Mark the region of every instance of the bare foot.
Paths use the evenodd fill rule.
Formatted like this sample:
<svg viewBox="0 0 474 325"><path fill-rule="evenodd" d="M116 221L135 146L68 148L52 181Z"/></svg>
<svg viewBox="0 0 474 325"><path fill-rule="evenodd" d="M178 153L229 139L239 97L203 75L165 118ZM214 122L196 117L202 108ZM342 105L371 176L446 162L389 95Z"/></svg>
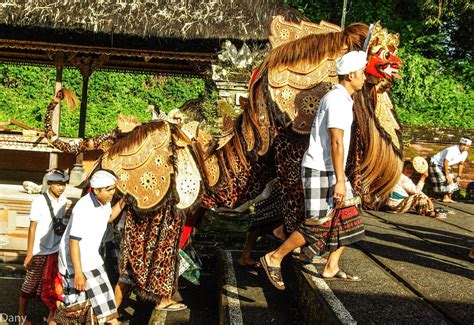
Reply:
<svg viewBox="0 0 474 325"><path fill-rule="evenodd" d="M247 266L257 268L261 268L261 266L260 262L258 262L249 257L240 257L238 263L241 266Z"/></svg>

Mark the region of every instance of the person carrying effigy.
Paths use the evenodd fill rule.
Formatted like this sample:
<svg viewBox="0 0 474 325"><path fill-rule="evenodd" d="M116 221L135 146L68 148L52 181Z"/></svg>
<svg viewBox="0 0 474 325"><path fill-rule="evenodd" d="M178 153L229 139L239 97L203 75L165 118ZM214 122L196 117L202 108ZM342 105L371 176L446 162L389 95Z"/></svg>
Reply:
<svg viewBox="0 0 474 325"><path fill-rule="evenodd" d="M58 169L54 169L45 175L47 183L47 191L33 200L30 212L30 224L28 234L27 254L25 258L24 265L26 269L26 276L20 291L19 308L18 315L22 318L24 323L26 323L26 310L29 299L34 297L42 299L50 310L48 321L49 322L56 309L55 302L51 303L49 297L49 291L52 289L46 279L50 278L52 268L57 270L58 253L61 236L64 231L65 226L63 222L67 204L67 199L63 193L70 176L64 170Z"/></svg>
<svg viewBox="0 0 474 325"><path fill-rule="evenodd" d="M60 244L59 253L59 271L62 282L62 288L57 290L61 304L53 318L58 324L80 323L97 319L98 323L105 322L112 324L118 324L118 315L114 298L114 293L111 286L99 252L99 247L108 223L113 221L120 213L126 203L121 199L112 207L110 203L115 193L117 179L111 171L103 170L97 170L90 179L91 192L79 200L73 209L71 218Z"/></svg>
<svg viewBox="0 0 474 325"><path fill-rule="evenodd" d="M322 273L322 277L326 279L338 279L350 281L360 281L359 277L345 272L339 268L339 259L346 245L356 242L364 236L364 230L362 220L357 208L351 209L339 210L347 201L351 201L354 197L351 186L344 172L350 141L353 116L353 101L351 96L354 92L362 89L366 78L364 72L367 56L364 51L352 51L335 60L339 83L322 98L317 114L312 126L310 144L303 158L302 167L302 179L304 191L306 219L296 231L277 249L261 257L261 262L270 280L275 287L281 290L285 288L280 266L282 259L296 248L308 244L314 255L320 255L327 246L330 252L327 263Z"/></svg>
<svg viewBox="0 0 474 325"><path fill-rule="evenodd" d="M429 171L430 179L434 186L433 187L434 192L442 197L442 201L446 203L452 203L456 202L452 198L452 194L459 189L458 181L462 177L464 162L467 157L469 148L472 142L469 138L461 138L458 144L447 148L439 152L435 155L431 157ZM451 169L454 165L458 165L458 173L456 178L453 173L452 175Z"/></svg>

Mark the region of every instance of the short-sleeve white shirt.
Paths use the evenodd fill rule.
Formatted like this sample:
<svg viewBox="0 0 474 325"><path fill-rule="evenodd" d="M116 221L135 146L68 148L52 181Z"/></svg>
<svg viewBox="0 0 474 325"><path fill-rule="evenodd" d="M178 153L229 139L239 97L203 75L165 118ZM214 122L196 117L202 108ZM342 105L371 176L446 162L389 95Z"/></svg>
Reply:
<svg viewBox="0 0 474 325"><path fill-rule="evenodd" d="M70 255L70 249L69 242L71 238L79 241L81 266L83 271L88 271L96 269L104 264L99 252L99 248L103 237L107 227L108 221L111 215L112 211L110 203L103 205L99 202L92 192L81 198L73 209L71 219L61 241L59 251L59 270L61 274L73 274L74 270Z"/></svg>
<svg viewBox="0 0 474 325"><path fill-rule="evenodd" d="M52 219L50 211L44 196L40 195L33 200L31 207L29 219L37 223L32 253L34 255L47 255L55 253L58 251L61 238L62 237L55 234L52 225ZM67 198L62 194L56 201L47 191L46 193L50 199L54 214L56 218L63 218L64 216L67 204Z"/></svg>
<svg viewBox="0 0 474 325"><path fill-rule="evenodd" d="M329 129L334 128L340 129L344 131L343 139L344 151L344 167L347 159L350 142L351 132L351 128L353 120L353 101L347 90L342 85L338 84L321 99L317 114L313 122L312 126L309 146L303 157L302 166L305 167L322 171L334 171L331 153L331 147Z"/></svg>
<svg viewBox="0 0 474 325"><path fill-rule="evenodd" d="M432 163L441 167L443 166L444 162L444 160L447 160L449 166L455 165L465 161L467 157L468 153L467 151L461 152L458 144L453 146L449 147L439 152L431 158L431 163Z"/></svg>

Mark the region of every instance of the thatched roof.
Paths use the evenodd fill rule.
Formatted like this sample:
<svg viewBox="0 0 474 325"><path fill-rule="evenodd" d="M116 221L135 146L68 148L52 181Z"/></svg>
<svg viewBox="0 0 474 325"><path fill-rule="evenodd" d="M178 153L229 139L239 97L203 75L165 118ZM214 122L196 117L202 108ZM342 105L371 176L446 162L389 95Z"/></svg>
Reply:
<svg viewBox="0 0 474 325"><path fill-rule="evenodd" d="M267 41L269 28L272 17L278 14L284 15L288 20L298 20L303 17L295 10L277 0L210 0L206 1L192 0L41 0L2 0L0 4L0 23L11 28L23 28L60 30L101 34L109 34L148 38L165 38L186 40L193 39L236 39L244 41L251 40Z"/></svg>

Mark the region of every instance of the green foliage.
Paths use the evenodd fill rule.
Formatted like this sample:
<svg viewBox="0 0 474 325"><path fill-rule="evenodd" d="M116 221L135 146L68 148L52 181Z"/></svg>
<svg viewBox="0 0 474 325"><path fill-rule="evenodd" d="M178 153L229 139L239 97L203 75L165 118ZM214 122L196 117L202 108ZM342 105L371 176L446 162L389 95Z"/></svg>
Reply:
<svg viewBox="0 0 474 325"><path fill-rule="evenodd" d="M88 106L86 118L86 138L105 133L116 127L118 114L120 112L126 115L135 115L141 122L148 121L151 117L151 112L146 112L147 106L151 103L161 110L167 112L173 109L178 108L188 100L201 96L205 91L204 80L197 78L165 77L158 76L99 71L92 74L89 81L88 98ZM43 129L43 119L48 103L52 100L55 82L55 69L45 67L2 65L0 67L2 79L0 85L0 121L5 121L12 118L30 126ZM63 105L61 111L60 135L64 136L77 137L79 128L79 109L69 110ZM82 91L82 77L77 69L65 69L63 73L63 86L72 89L80 98Z"/></svg>
<svg viewBox="0 0 474 325"><path fill-rule="evenodd" d="M408 53L402 49L399 54L404 63L401 75L403 79L396 81L393 90L393 97L402 123L414 125L430 125L469 128L474 128L474 91L471 83L467 83L454 76L453 71L443 66L438 60L426 58L417 53ZM471 72L473 67L471 62Z"/></svg>

